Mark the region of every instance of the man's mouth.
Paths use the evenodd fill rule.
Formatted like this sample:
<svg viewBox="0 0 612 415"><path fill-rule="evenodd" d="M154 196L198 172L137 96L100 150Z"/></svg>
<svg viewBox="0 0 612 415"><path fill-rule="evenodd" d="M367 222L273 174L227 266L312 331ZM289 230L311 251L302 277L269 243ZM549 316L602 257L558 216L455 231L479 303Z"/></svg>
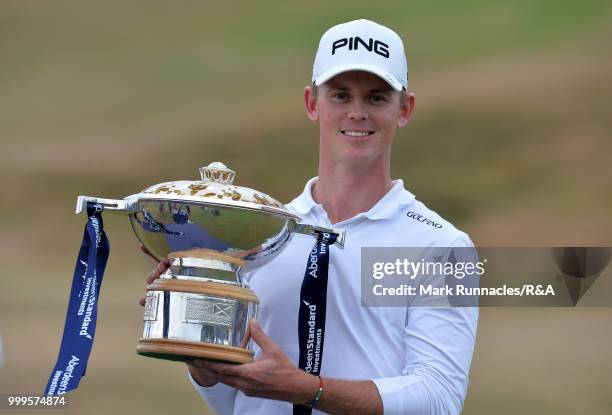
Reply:
<svg viewBox="0 0 612 415"><path fill-rule="evenodd" d="M341 134L352 137L363 137L368 136L374 134L374 131L369 131L371 130L366 131L362 130L341 130Z"/></svg>

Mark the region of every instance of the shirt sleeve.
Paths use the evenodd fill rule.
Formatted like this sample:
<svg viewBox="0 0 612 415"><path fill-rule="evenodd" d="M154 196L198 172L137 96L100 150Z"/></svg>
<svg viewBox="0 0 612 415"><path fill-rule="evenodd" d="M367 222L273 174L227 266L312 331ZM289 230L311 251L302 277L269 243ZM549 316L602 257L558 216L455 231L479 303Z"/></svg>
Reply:
<svg viewBox="0 0 612 415"><path fill-rule="evenodd" d="M467 393L469 368L471 363L475 343L478 314L478 307L453 307L447 306L438 308L422 307L412 307L408 309L404 334L405 356L402 376L374 379L383 403L384 414L437 415L460 414ZM473 247L472 243L466 235L454 242L453 247Z"/></svg>
<svg viewBox="0 0 612 415"><path fill-rule="evenodd" d="M212 387L204 387L199 385L191 375L191 374L188 370L188 376L194 388L199 395L216 414L221 415L229 415L233 414L234 408L234 404L237 390L224 384L220 383Z"/></svg>

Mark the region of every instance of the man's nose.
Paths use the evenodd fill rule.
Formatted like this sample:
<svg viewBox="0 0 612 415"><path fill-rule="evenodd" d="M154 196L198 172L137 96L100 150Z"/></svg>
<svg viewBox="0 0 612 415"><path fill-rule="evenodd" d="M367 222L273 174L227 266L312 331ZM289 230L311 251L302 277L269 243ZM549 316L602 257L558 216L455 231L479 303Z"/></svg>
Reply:
<svg viewBox="0 0 612 415"><path fill-rule="evenodd" d="M365 120L369 118L369 113L364 109L363 104L355 102L352 106L349 111L348 116L351 120Z"/></svg>

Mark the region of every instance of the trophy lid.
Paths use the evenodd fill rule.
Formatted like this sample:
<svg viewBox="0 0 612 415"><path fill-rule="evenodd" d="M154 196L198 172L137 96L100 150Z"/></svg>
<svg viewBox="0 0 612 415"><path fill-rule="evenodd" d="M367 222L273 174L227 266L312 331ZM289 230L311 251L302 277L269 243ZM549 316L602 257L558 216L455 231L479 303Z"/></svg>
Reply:
<svg viewBox="0 0 612 415"><path fill-rule="evenodd" d="M193 201L236 206L248 208L260 209L266 206L266 210L288 215L295 216L283 204L265 193L245 187L236 186L232 183L237 173L220 162L214 162L200 169L201 180L193 181L175 181L156 184L145 189L139 194L132 196L141 199L160 199Z"/></svg>
<svg viewBox="0 0 612 415"><path fill-rule="evenodd" d="M197 249L213 250L247 260L247 268L257 266L280 250L294 233L313 235L323 232L332 232L340 235L335 243L343 247L345 230L338 230L301 223L301 218L275 199L264 193L248 188L234 185L235 172L221 163L213 163L200 169L201 180L165 182L148 187L141 192L121 199L110 199L88 196L79 196L77 200L76 213L86 211L90 206L120 213L127 213L136 236L154 257L163 258L172 253Z"/></svg>

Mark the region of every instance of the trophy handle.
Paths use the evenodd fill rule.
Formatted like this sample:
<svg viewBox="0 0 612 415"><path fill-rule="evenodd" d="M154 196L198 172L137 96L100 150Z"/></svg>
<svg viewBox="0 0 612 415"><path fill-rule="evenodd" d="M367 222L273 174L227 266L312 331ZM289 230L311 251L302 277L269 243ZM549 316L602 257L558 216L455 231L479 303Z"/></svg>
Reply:
<svg viewBox="0 0 612 415"><path fill-rule="evenodd" d="M135 211L135 200L125 199L120 200L100 198L88 196L78 196L77 200L76 209L76 214L86 211L88 202L96 203L103 205L105 210L108 210L122 212L130 212Z"/></svg>
<svg viewBox="0 0 612 415"><path fill-rule="evenodd" d="M296 233L308 235L315 236L317 232L330 233L338 234L335 244L339 246L340 248L344 248L345 240L345 235L346 231L342 229L329 228L318 226L306 224L302 224L296 223L291 230Z"/></svg>

